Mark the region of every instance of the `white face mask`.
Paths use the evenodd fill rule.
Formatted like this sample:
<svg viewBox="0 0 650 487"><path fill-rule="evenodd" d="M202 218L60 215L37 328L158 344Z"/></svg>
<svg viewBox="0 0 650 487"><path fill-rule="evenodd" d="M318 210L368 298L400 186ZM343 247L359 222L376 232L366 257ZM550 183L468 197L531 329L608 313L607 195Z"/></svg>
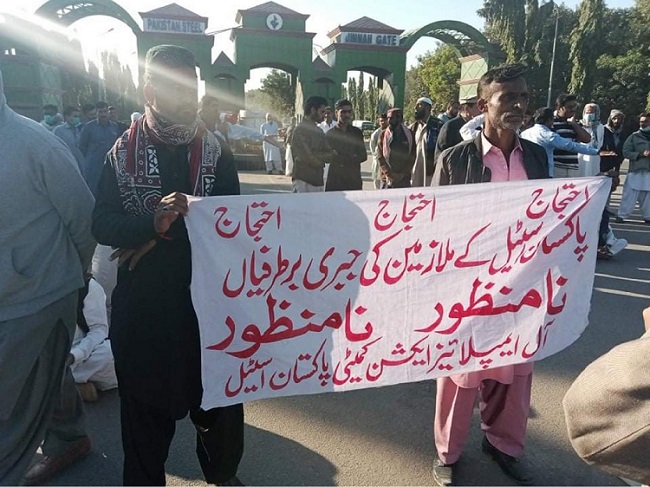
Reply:
<svg viewBox="0 0 650 487"><path fill-rule="evenodd" d="M593 124L597 121L596 116L597 115L593 113L589 113L584 116L584 119L587 124Z"/></svg>
<svg viewBox="0 0 650 487"><path fill-rule="evenodd" d="M645 133L650 133L650 125L646 125L648 126L642 127L641 126L640 130Z"/></svg>

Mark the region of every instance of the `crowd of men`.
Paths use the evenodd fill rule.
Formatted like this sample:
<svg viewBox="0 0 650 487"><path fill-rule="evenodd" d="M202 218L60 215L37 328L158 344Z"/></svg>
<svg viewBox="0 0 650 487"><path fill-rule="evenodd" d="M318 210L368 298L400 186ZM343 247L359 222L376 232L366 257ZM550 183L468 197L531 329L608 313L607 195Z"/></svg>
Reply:
<svg viewBox="0 0 650 487"><path fill-rule="evenodd" d="M146 56L143 115L135 114L128 130L118 124L114 110L104 102L80 109L47 107L41 125L18 115L5 104L0 76L0 149L4 155L0 181L5 203L0 206L0 370L14 371L0 386L0 484L41 483L89 452L92 446L84 425L81 399L96 400L98 390L119 386L125 485L165 485L165 464L177 421L189 414L197 432L196 452L206 481L218 485L242 485L236 474L244 447L244 411L241 405L201 410L201 369L198 325L190 294L191 265L189 241L183 217L188 213L188 196L238 195L241 189L229 141L238 129L220 115L217 98L206 96L199 103L194 54L179 46L156 46ZM482 183L606 174L616 179L624 157L631 161L618 219L626 219L638 201L646 223L650 223L650 113L641 114L639 131L624 133L624 113L614 109L603 126L597 104L586 104L581 119L576 118L578 103L573 95L560 95L555 109L541 108L527 123L529 96L522 66L508 65L488 71L479 81L477 97L450 103L439 117L434 116L432 99L421 97L414 106L415 124L405 125L402 109L394 108L378 118L379 127L370 137L375 188L383 189ZM438 379L434 425L436 453L432 474L437 485L451 485L469 431L475 400L479 400L484 451L517 483L528 486L535 480L518 460L524 450L533 371L532 364L522 364ZM304 118L286 136L292 159L292 190L297 193L362 189L361 165L367 157L363 134L353 123L352 102L342 99L330 110L326 99L312 96L304 103ZM245 135L263 142L267 172L281 171L277 123L270 114L258 133ZM614 242L606 213L601 224L601 253L612 255ZM613 472L630 473L647 483L650 468L628 467L619 454ZM574 401L566 401L567 418L576 418ZM45 457L29 467L40 445Z"/></svg>
<svg viewBox="0 0 650 487"><path fill-rule="evenodd" d="M622 111L613 108L605 124L601 122L600 107L594 103L586 103L581 117L577 116L578 100L573 94L560 94L554 108L542 107L533 112L525 108L522 112L516 131L518 139L531 141L544 150L546 177L567 178L606 175L612 178L612 192L618 187L621 164L629 159L629 168L616 221L622 223L628 218L638 204L646 224L650 224L650 172L648 167L650 120L646 112L638 117L639 130L632 133ZM370 137L369 145L373 161L371 174L375 188L401 188L446 183L433 175L438 167L444 179L443 153L467 140L475 140L479 151L485 150L479 136L485 128L486 112L480 108L480 95L457 102L449 102L446 110L437 117L433 115L433 103L428 97L418 99L414 108L415 123L406 126L402 109L394 108L378 117L378 127ZM351 124L351 103L347 100L338 100L334 118L325 98L311 97L304 105L305 118L296 128L287 142L291 147L293 192L306 192L361 189L360 164L365 160L360 151L362 138L359 130ZM611 211L606 207L600 225L598 255L599 259L610 259L628 245L626 240L615 236L609 223ZM482 176L484 183L491 177L487 173ZM335 180L328 184L330 173Z"/></svg>

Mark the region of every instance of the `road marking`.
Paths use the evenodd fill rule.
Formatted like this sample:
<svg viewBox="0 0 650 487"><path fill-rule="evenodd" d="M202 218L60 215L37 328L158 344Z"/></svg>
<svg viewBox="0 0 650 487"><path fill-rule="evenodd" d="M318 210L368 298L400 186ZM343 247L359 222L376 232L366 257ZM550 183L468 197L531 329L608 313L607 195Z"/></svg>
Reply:
<svg viewBox="0 0 650 487"><path fill-rule="evenodd" d="M597 291L608 294L618 295L622 296L638 298L646 299L650 299L650 295L646 295L642 294L628 292L614 289L604 288L595 287L594 290Z"/></svg>
<svg viewBox="0 0 650 487"><path fill-rule="evenodd" d="M646 284L650 284L650 280L649 280L630 278L599 273L595 273L596 276L601 277L625 281L642 283Z"/></svg>

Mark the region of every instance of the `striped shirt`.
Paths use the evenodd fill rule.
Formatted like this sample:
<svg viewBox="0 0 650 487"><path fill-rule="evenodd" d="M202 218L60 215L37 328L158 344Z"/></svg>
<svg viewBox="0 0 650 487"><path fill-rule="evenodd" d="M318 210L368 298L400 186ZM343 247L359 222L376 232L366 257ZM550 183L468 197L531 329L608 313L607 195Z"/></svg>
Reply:
<svg viewBox="0 0 650 487"><path fill-rule="evenodd" d="M577 169L579 166L577 153L555 148L553 154L554 166L558 168L571 169ZM577 134L573 127L564 119L557 117L555 117L552 128L552 130L562 137L578 142Z"/></svg>

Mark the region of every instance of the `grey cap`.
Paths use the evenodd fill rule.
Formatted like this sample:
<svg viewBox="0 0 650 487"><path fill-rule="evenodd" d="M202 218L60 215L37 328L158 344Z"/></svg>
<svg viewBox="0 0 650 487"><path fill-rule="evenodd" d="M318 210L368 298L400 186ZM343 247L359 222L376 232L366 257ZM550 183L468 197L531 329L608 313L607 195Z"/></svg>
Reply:
<svg viewBox="0 0 650 487"><path fill-rule="evenodd" d="M459 103L464 104L476 104L479 98L477 95L473 95L475 96L470 96L459 99Z"/></svg>

